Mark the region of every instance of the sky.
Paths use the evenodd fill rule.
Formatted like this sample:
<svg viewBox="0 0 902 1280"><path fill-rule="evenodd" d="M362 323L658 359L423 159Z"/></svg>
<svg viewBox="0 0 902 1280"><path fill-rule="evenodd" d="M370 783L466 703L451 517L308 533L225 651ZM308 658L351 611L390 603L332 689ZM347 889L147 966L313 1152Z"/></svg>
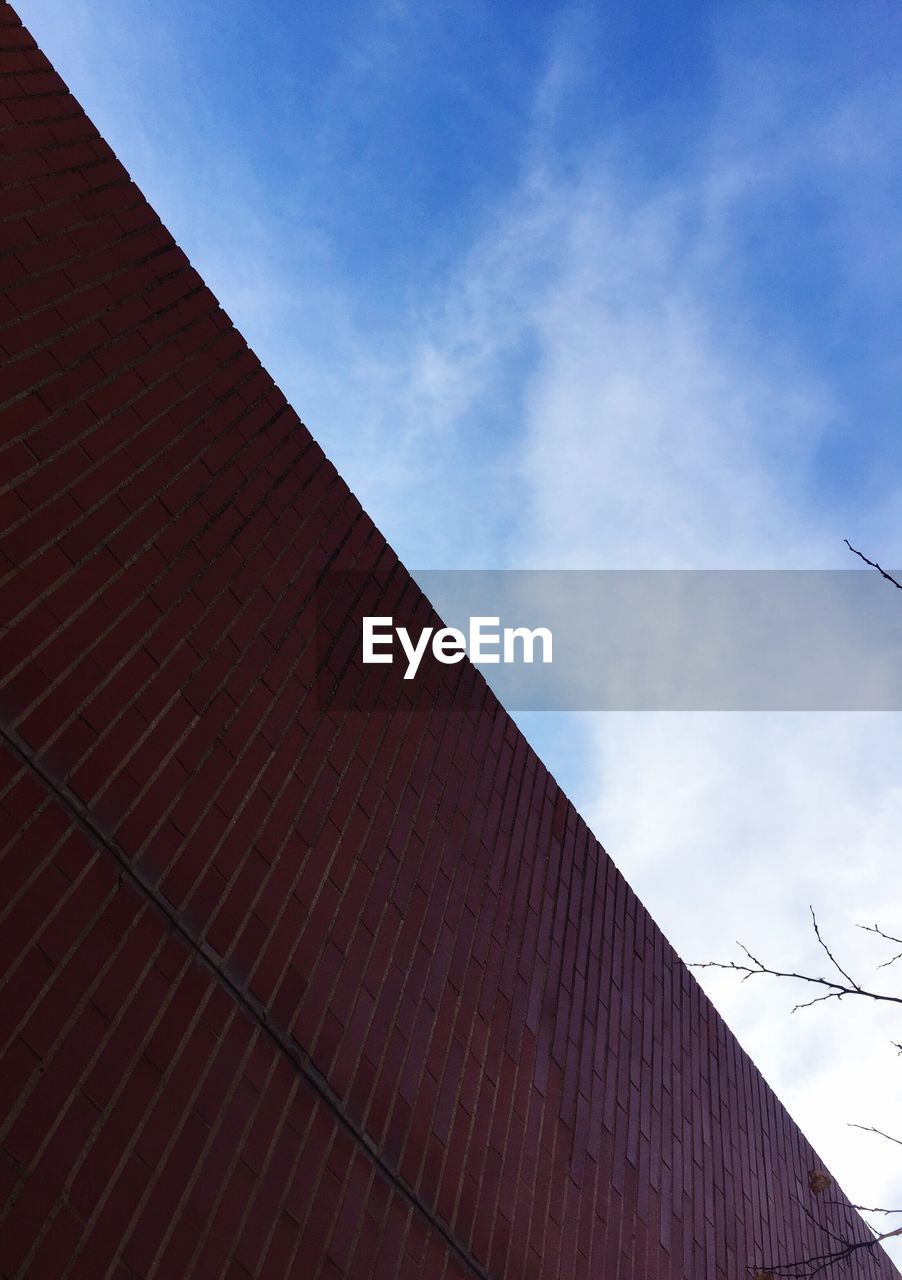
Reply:
<svg viewBox="0 0 902 1280"><path fill-rule="evenodd" d="M25 22L409 568L852 568L844 537L888 566L902 564L902 434L896 429L902 378L898 341L902 300L902 29L895 0L555 4L500 0L339 0L328 6L303 0L108 0L18 0ZM737 937L780 968L821 968L807 907L857 977L891 985L895 970L875 971L891 953L859 924L902 934L899 840L902 832L902 723L895 713L643 713L518 715L522 728L685 960L733 959ZM801 992L705 969L699 980L853 1201L902 1208L902 1164L891 1144L849 1127L851 1121L902 1133L898 1020L868 1002L789 1012Z"/></svg>

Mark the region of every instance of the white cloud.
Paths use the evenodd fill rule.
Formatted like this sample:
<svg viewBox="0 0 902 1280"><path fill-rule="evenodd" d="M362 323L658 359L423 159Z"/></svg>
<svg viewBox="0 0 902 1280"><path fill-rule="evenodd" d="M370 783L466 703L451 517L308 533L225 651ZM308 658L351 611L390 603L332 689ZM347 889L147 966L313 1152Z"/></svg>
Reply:
<svg viewBox="0 0 902 1280"><path fill-rule="evenodd" d="M802 157L813 163L805 136L767 163L725 161L722 136L699 186L687 183L637 205L615 171L603 167L549 196L548 222L563 247L559 269L545 294L530 306L539 354L528 397L523 473L533 498L523 561L560 567L808 567L846 564L836 515L812 500L810 466L835 412L833 387L787 349L769 349L766 335L746 327L717 287L719 270L728 277L733 228L752 189L778 189ZM896 872L902 819L902 726L897 716L617 715L592 719L579 791L587 817L682 956L732 959L738 937L768 961L810 971L824 967L808 925L807 904L813 903L856 972L869 976L886 954L850 925L879 919L890 931L902 929L902 896ZM902 1134L898 1059L889 1042L900 1037L897 1017L869 1003L826 1007L790 1016L791 992L705 971L700 977L757 1063L852 1197L866 1204L902 1205L902 1175L896 1147L846 1127L855 1120ZM899 545L891 520L898 489L882 510L863 515L873 547ZM847 162L862 163L856 150L835 146L815 158L837 185Z"/></svg>
<svg viewBox="0 0 902 1280"><path fill-rule="evenodd" d="M896 990L893 970L875 971L894 950L852 926L878 921L891 932L902 920L902 901L896 873L902 817L902 786L895 763L902 757L902 726L896 716L821 713L812 715L673 715L613 716L595 721L594 753L602 788L586 814L680 954L688 960L743 960L736 939L773 967L820 974L831 969L811 930L807 905L814 904L824 935L842 964L864 985ZM898 1057L890 1042L900 1039L898 1011L846 1001L789 1014L794 1003L820 993L762 977L743 984L733 975L708 970L697 974L731 1026L849 1194L863 1203L902 1204L902 1176L895 1148L847 1128L847 1121L874 1124L902 1135Z"/></svg>

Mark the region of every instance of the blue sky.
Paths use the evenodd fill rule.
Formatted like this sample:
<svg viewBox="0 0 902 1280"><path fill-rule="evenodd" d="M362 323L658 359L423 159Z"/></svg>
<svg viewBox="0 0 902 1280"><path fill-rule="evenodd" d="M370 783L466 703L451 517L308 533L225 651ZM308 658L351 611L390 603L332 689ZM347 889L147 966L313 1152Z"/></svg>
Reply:
<svg viewBox="0 0 902 1280"><path fill-rule="evenodd" d="M888 564L902 564L902 365L898 344L902 271L902 25L895 0L649 4L345 3L19 0L24 19L409 567L847 567L844 536ZM731 954L736 935L795 967L818 963L805 923L808 901L863 971L883 958L853 924L878 918L897 933L902 914L897 868L902 815L902 733L897 716L591 716L523 718L528 734L686 959ZM849 1191L865 1203L902 1202L902 1180L893 1151L845 1128L847 1119L902 1129L893 1028L867 1009L815 1011L789 1019L790 995L704 977L709 992Z"/></svg>
<svg viewBox="0 0 902 1280"><path fill-rule="evenodd" d="M580 202L610 201L591 250L627 268L611 293L630 295L630 255L648 267L649 249L621 234L658 217L654 286L672 295L677 283L702 296L705 323L718 328L718 358L744 359L766 379L797 376L824 397L794 502L835 511L833 547L822 552L841 563L841 537L861 523L859 506L892 503L902 450L894 416L901 370L894 342L899 307L900 231L898 69L902 64L902 29L892 3L594 5L440 4L155 3L152 9L129 0L103 7L32 0L25 12L70 79L90 84L92 112L275 372L357 490L379 509L379 490L367 495L374 410L349 427L324 369L348 371L358 392L418 344L454 361L449 376L466 378L467 411L425 433L445 490L466 470L471 504L483 517L453 546L414 516L413 529L376 510L409 563L476 553L480 562L520 562L532 515L521 472L525 399L543 360L541 309L579 248L569 242ZM383 391L381 413L411 428L397 389ZM407 443L416 455L405 471L421 475L427 445ZM312 388L295 375L304 362L320 366ZM470 353L466 346L467 306L477 312ZM783 464L785 448L772 438L770 463ZM513 261L495 262L506 234ZM257 275L254 311L242 301ZM478 333L478 318L493 323L493 334Z"/></svg>

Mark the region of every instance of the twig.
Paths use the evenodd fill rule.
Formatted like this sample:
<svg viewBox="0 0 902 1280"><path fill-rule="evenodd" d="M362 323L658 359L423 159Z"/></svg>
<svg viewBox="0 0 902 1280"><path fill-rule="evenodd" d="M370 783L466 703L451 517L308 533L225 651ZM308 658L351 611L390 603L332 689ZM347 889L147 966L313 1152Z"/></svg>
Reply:
<svg viewBox="0 0 902 1280"><path fill-rule="evenodd" d="M865 1206L851 1203L849 1207L859 1212L889 1215L899 1214L902 1213L902 1209L890 1209L878 1207ZM844 1207L840 1201L828 1201L827 1203L840 1207Z"/></svg>
<svg viewBox="0 0 902 1280"><path fill-rule="evenodd" d="M689 967L698 969L715 968L732 971L741 975L741 980L746 981L753 976L765 975L786 979L791 979L825 988L825 993L794 1005L792 1012L832 999L840 1001L848 995L872 999L876 1001L902 1004L902 996L874 991L864 987L853 979L839 963L822 937L814 910L809 906L815 934L820 945L836 970L845 981L841 982L827 977L776 969L766 965L741 942L736 944L749 960L750 964L711 961L701 962L691 962ZM873 932L880 932L877 927L861 926Z"/></svg>
<svg viewBox="0 0 902 1280"><path fill-rule="evenodd" d="M870 932L889 942L902 946L902 939L896 937L887 933L879 928L876 923L873 925L858 925L857 927L866 932ZM883 968L888 967L900 959L902 959L902 952L899 952L888 960L879 965L878 968Z"/></svg>
<svg viewBox="0 0 902 1280"><path fill-rule="evenodd" d="M880 566L878 563L867 558L863 553L852 546L848 539L843 540L851 552L857 556L865 563L879 572L883 578L890 582L894 586L902 591L902 584Z"/></svg>
<svg viewBox="0 0 902 1280"><path fill-rule="evenodd" d="M795 1005L792 1012L810 1007L817 1003L832 999L840 1000L849 995L867 998L882 1002L902 1003L902 997L873 991L858 985L846 985L833 979L771 968L765 965L740 942L736 943L749 958L752 964L745 966L734 961L724 962L709 961L705 962L690 962L689 967L698 969L713 968L732 971L741 975L743 982L753 976L764 975L795 980L827 988L825 994Z"/></svg>
<svg viewBox="0 0 902 1280"><path fill-rule="evenodd" d="M850 1122L848 1126L867 1132L872 1133L898 1145L902 1146L902 1139L890 1135L872 1126L867 1126Z"/></svg>
<svg viewBox="0 0 902 1280"><path fill-rule="evenodd" d="M831 951L822 938L813 906L809 905L809 911L811 916L813 928L818 942L836 969L852 986L857 991L861 990L860 984L856 983L854 979L847 973L837 961Z"/></svg>
<svg viewBox="0 0 902 1280"><path fill-rule="evenodd" d="M758 1267L758 1274L786 1280L813 1280L841 1262L848 1262L855 1254L864 1249L874 1249L885 1240L902 1234L902 1227L882 1233L876 1233L867 1240L842 1240L837 1248L821 1254L815 1254L810 1257L789 1262L765 1264ZM822 1224L818 1223L819 1229L826 1231ZM825 1232L835 1239L832 1232Z"/></svg>

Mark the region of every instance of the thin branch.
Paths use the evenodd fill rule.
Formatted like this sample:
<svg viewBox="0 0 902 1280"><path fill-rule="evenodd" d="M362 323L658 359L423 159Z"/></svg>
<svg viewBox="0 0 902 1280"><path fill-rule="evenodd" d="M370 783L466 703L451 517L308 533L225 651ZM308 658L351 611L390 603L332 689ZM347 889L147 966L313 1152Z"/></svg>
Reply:
<svg viewBox="0 0 902 1280"><path fill-rule="evenodd" d="M850 1208L862 1213L868 1213L888 1215L893 1215L902 1213L902 1209L890 1209L879 1207L864 1206L857 1204L850 1204ZM826 1203L839 1207L845 1207L842 1202L836 1201L827 1201Z"/></svg>
<svg viewBox="0 0 902 1280"><path fill-rule="evenodd" d="M902 946L902 939L896 937L887 933L875 925L858 925L857 927L864 931L872 933L891 943ZM878 966L880 968L886 968L902 958L902 952L900 952Z"/></svg>
<svg viewBox="0 0 902 1280"><path fill-rule="evenodd" d="M861 1250L873 1250L889 1239L902 1237L902 1225L881 1232L873 1223L859 1218L848 1223L849 1236L844 1236L842 1228L832 1228L823 1223L799 1197L793 1197L804 1215L823 1237L822 1252L814 1252L806 1257L758 1265L755 1280L816 1280L837 1268L848 1269ZM736 943L745 958L745 962L696 962L689 966L696 969L715 968L735 972L744 981L761 974L782 979L792 979L821 989L819 994L795 1005L793 1011L832 999L840 1001L847 996L864 997L875 1001L902 1004L902 996L871 990L862 986L840 963L822 935L814 909L809 906L813 931L820 947L838 977L802 973L777 969L767 965L741 942ZM902 1210L852 1205L838 1201L824 1201L849 1212L889 1215L902 1214ZM872 1126L852 1124L849 1126L877 1135L902 1147L902 1140ZM859 927L897 946L902 946L902 939L889 934L875 925ZM901 590L902 585L846 542L852 551ZM884 968L902 958L901 951L879 967ZM858 1238L862 1227L868 1231L869 1239ZM901 1054L902 1042L893 1042ZM811 1186L816 1193L824 1188Z"/></svg>
<svg viewBox="0 0 902 1280"><path fill-rule="evenodd" d="M811 917L813 928L818 942L840 975L848 981L856 991L861 991L860 986L842 967L837 961L829 948L824 941L820 932L813 906L809 905L809 910Z"/></svg>
<svg viewBox="0 0 902 1280"><path fill-rule="evenodd" d="M864 931L873 933L882 938L892 943L902 946L902 939L889 934L883 930L875 923L874 925L858 925L856 926Z"/></svg>
<svg viewBox="0 0 902 1280"><path fill-rule="evenodd" d="M758 1275L763 1276L778 1277L782 1280L813 1280L841 1262L848 1262L858 1251L874 1249L885 1240L902 1234L902 1227L882 1233L876 1233L868 1240L842 1240L836 1249L789 1262L765 1264L758 1267ZM833 1233L826 1231L822 1224L817 1223L818 1228L834 1238Z"/></svg>
<svg viewBox="0 0 902 1280"><path fill-rule="evenodd" d="M732 971L739 974L744 982L754 976L766 975L778 978L791 979L826 988L826 993L811 1000L797 1004L793 1008L793 1012L830 999L840 1000L846 996L856 996L872 999L876 1001L902 1004L902 997L873 991L858 985L847 985L833 979L789 971L784 971L766 966L741 943L736 943L753 963L745 965L733 961L725 962L710 961L704 962L691 962L689 967L699 969L714 968Z"/></svg>
<svg viewBox="0 0 902 1280"><path fill-rule="evenodd" d="M867 558L863 553L852 546L848 539L843 540L851 552L857 556L865 563L879 572L883 578L890 582L894 586L902 591L902 584L880 566L878 563Z"/></svg>
<svg viewBox="0 0 902 1280"><path fill-rule="evenodd" d="M853 1127L862 1131L872 1133L885 1139L895 1144L902 1146L902 1139L890 1135L872 1126L867 1126L850 1122L848 1127Z"/></svg>
<svg viewBox="0 0 902 1280"><path fill-rule="evenodd" d="M832 999L840 1001L846 996L864 997L876 1001L902 1004L902 996L873 991L856 982L839 963L822 936L813 907L809 907L814 931L818 942L833 966L844 981L793 971L784 971L767 966L742 943L737 941L737 945L751 963L709 961L705 962L691 962L689 967L699 969L714 968L732 971L740 975L742 981L747 981L750 977L762 975L794 980L825 988L825 992L807 1001L800 1002L793 1006L792 1013ZM892 941L902 942L882 933L877 927L859 926L871 932L876 932Z"/></svg>
<svg viewBox="0 0 902 1280"><path fill-rule="evenodd" d="M844 1247L849 1243L848 1240L837 1232L829 1228L817 1218L813 1211L795 1194L793 1198L806 1216L821 1232L831 1240L837 1242Z"/></svg>

